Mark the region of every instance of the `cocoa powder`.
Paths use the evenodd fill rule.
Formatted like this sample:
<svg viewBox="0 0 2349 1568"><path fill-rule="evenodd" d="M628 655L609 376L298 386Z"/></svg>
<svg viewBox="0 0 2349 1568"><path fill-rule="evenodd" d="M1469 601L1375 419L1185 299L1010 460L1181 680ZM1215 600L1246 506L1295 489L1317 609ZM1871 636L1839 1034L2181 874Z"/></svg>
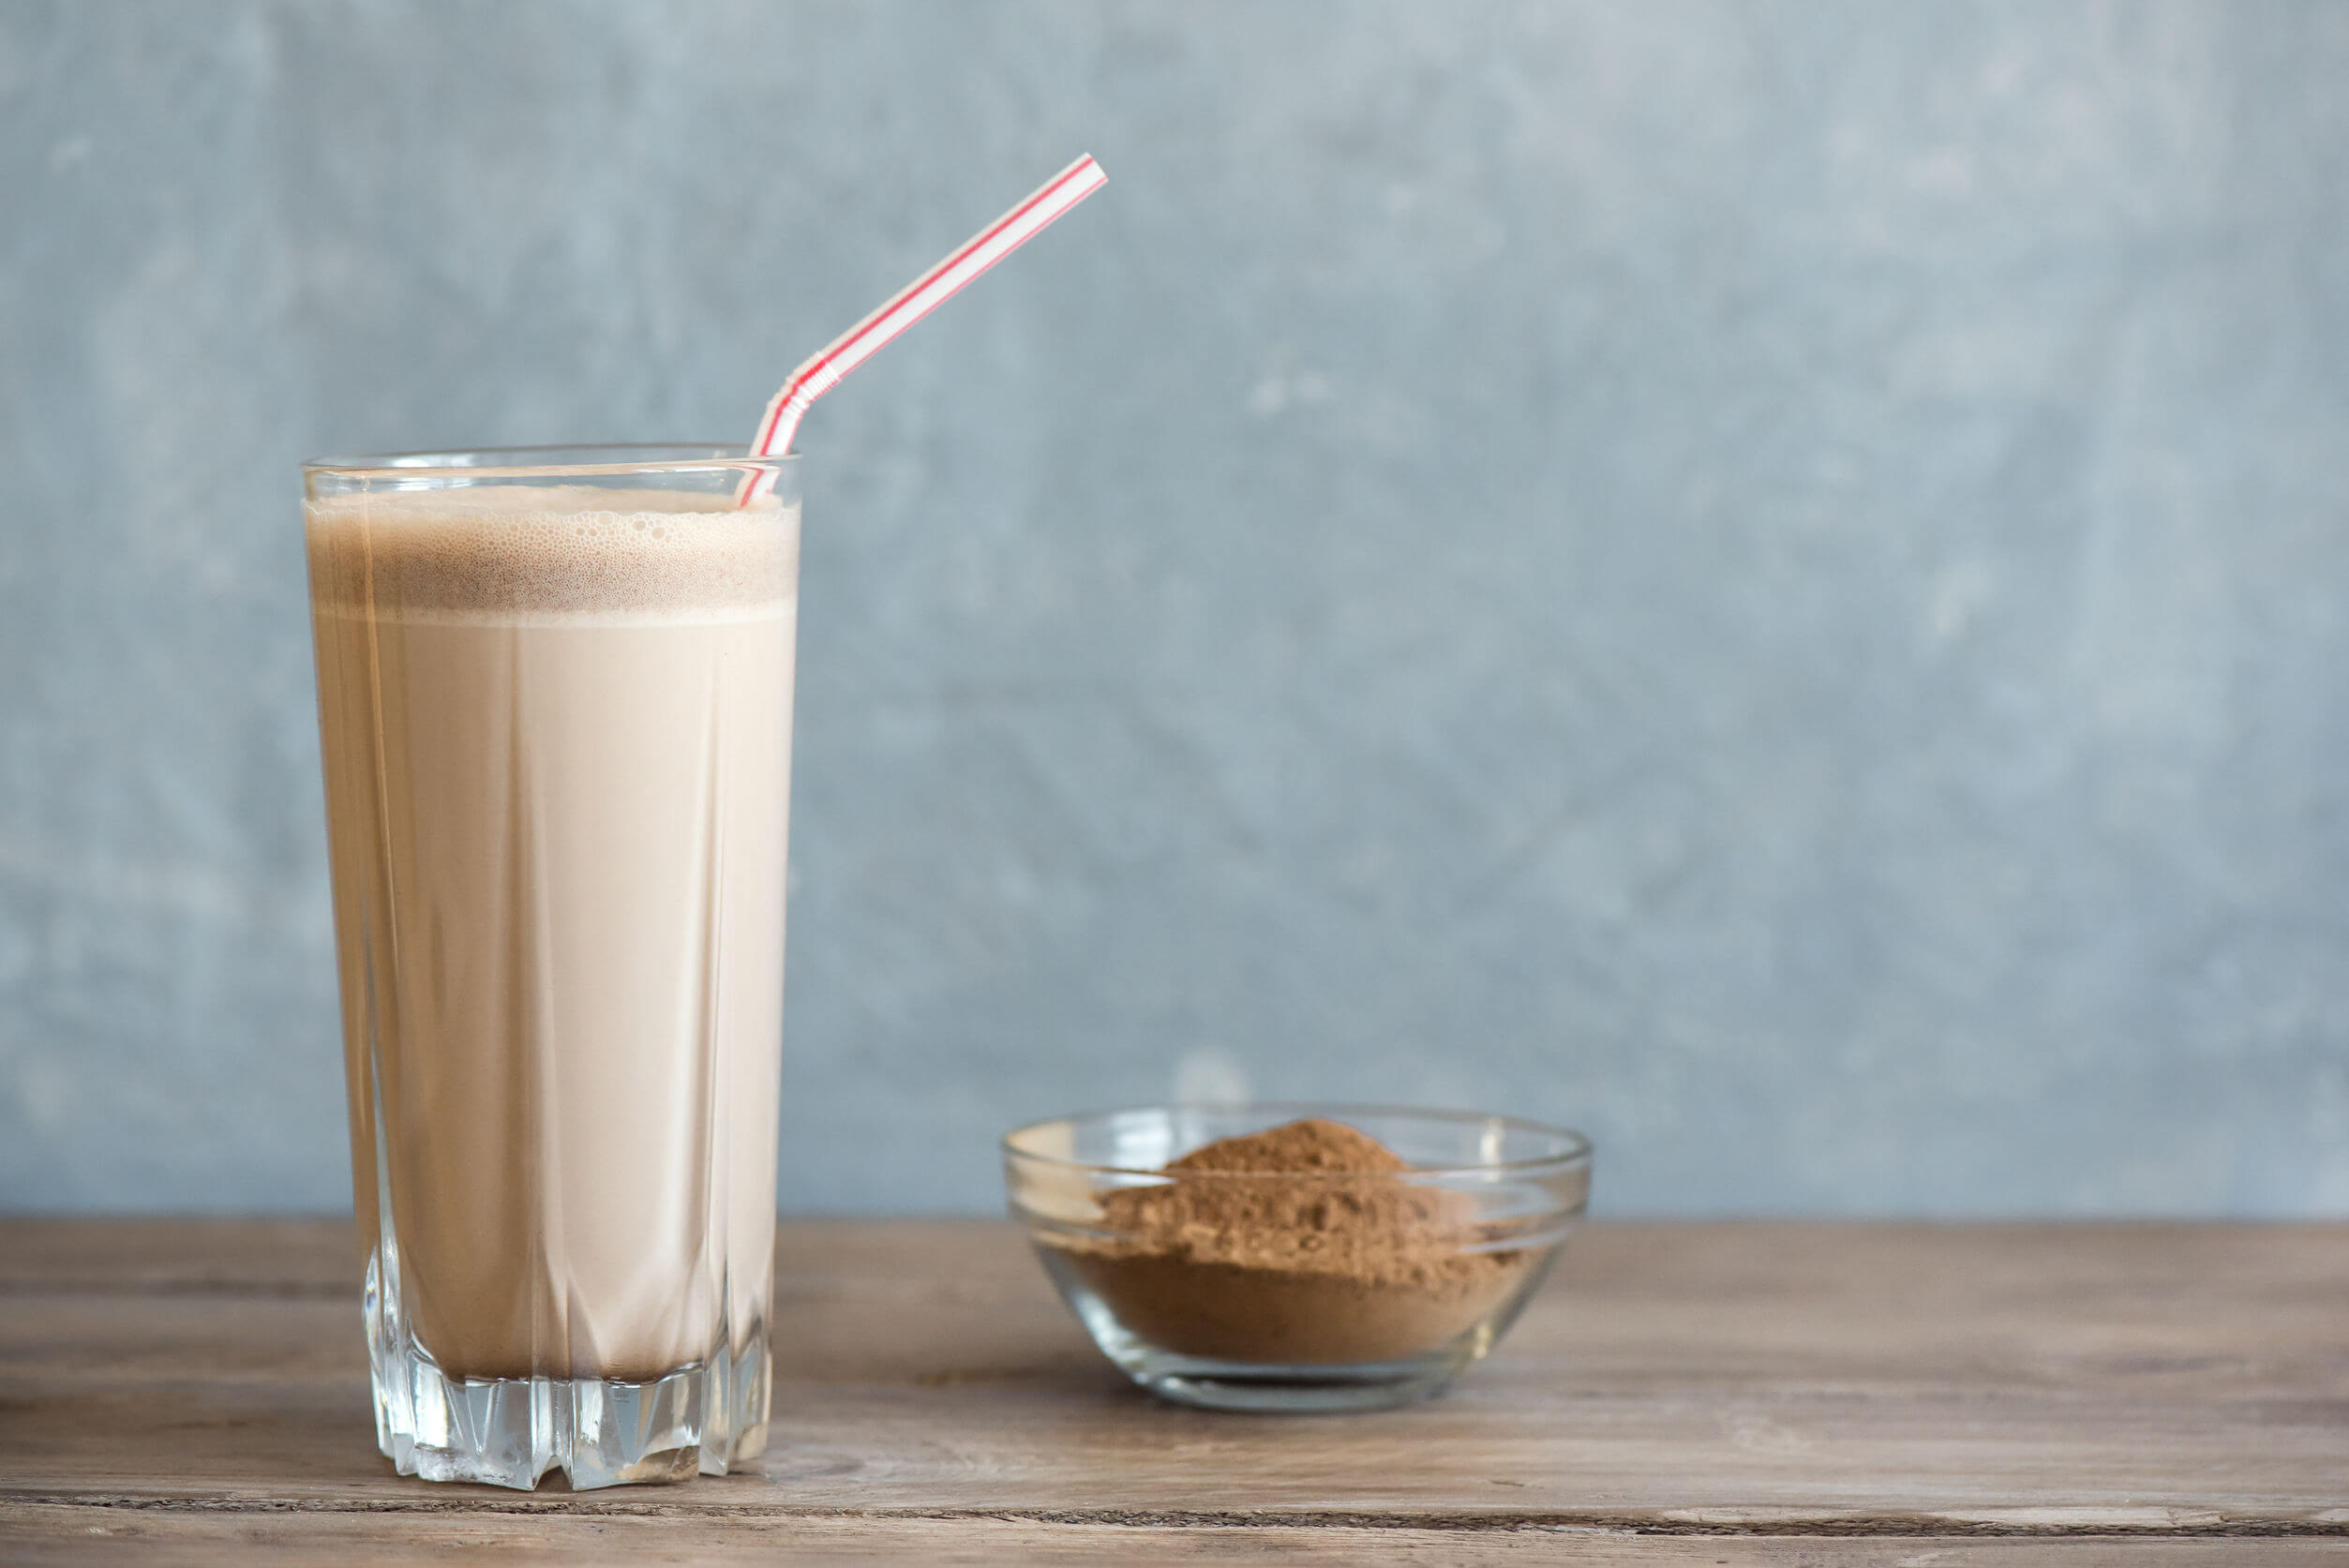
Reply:
<svg viewBox="0 0 2349 1568"><path fill-rule="evenodd" d="M1164 1166L1171 1182L1099 1194L1106 1238L1056 1242L1072 1266L1129 1330L1161 1348L1192 1356L1266 1365L1325 1365L1401 1360L1424 1353L1473 1329L1519 1283L1534 1260L1525 1251L1464 1252L1476 1239L1476 1205L1466 1194L1394 1180L1412 1167L1380 1142L1345 1124L1316 1118L1211 1142Z"/></svg>

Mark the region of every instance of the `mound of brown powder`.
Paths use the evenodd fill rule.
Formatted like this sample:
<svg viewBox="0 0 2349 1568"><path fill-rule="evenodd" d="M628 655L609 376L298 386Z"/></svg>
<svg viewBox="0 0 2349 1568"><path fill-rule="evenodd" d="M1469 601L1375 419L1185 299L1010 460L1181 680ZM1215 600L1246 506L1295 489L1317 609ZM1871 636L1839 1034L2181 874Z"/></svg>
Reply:
<svg viewBox="0 0 2349 1568"><path fill-rule="evenodd" d="M1130 1331L1164 1349L1197 1356L1261 1364L1324 1365L1405 1359L1433 1349L1470 1330L1519 1282L1535 1259L1525 1251L1463 1252L1476 1239L1474 1202L1464 1194L1393 1180L1412 1167L1377 1140L1339 1122L1312 1118L1204 1145L1163 1168L1173 1182L1100 1194L1107 1239L1057 1243L1076 1271Z"/></svg>

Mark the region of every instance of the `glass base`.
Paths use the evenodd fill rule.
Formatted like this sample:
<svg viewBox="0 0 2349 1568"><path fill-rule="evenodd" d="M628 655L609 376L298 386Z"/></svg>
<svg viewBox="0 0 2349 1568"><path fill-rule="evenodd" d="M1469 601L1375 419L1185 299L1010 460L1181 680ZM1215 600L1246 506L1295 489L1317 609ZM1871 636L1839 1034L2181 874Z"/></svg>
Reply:
<svg viewBox="0 0 2349 1568"><path fill-rule="evenodd" d="M548 1471L561 1469L574 1490L684 1480L698 1474L722 1474L764 1450L768 1351L757 1344L726 1366L690 1366L651 1381L550 1378L484 1380L449 1378L419 1352L373 1368L379 1445L402 1475L532 1489ZM758 1408L741 1410L734 1421L723 1418L726 1406Z"/></svg>
<svg viewBox="0 0 2349 1568"><path fill-rule="evenodd" d="M697 1474L721 1475L764 1451L772 1365L762 1324L755 1325L742 1351L685 1366L649 1381L547 1377L488 1380L448 1377L423 1350L373 1309L378 1300L372 1261L368 1292L370 1360L379 1447L403 1475L531 1489L551 1471L561 1469L575 1490L686 1480Z"/></svg>

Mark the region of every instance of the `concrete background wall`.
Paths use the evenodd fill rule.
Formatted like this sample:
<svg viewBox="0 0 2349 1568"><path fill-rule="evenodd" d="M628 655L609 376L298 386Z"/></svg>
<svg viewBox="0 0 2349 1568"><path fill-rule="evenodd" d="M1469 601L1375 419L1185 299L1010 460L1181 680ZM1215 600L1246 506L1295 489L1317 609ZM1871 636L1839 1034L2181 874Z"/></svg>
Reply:
<svg viewBox="0 0 2349 1568"><path fill-rule="evenodd" d="M873 364L812 416L782 1198L796 1209L990 1210L997 1130L1060 1109L1232 1089L1506 1108L1580 1124L1600 1140L1599 1203L1613 1212L2343 1213L2349 1187L2349 6L2309 5L692 4L37 4L0 2L0 1208L291 1210L349 1201L294 463L319 451L665 436L739 440L790 365L1081 149L1112 172L1106 194Z"/></svg>

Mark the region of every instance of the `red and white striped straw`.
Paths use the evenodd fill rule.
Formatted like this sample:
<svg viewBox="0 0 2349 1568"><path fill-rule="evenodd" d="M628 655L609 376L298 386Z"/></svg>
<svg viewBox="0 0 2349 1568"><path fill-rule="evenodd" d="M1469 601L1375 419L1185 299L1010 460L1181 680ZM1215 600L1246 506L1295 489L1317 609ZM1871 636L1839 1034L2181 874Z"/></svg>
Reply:
<svg viewBox="0 0 2349 1568"><path fill-rule="evenodd" d="M1081 157L793 371L769 404L749 454L755 457L787 453L798 426L810 406L879 350L1106 183L1106 175L1089 155ZM744 485L743 500L767 485L754 482Z"/></svg>

